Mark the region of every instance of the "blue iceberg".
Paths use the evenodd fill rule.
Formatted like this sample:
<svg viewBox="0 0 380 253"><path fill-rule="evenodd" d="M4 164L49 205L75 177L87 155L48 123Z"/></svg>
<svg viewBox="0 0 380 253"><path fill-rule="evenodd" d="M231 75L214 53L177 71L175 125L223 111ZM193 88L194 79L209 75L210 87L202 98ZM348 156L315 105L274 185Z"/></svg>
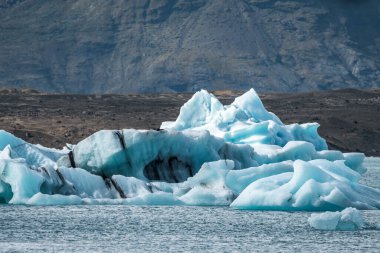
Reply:
<svg viewBox="0 0 380 253"><path fill-rule="evenodd" d="M184 104L176 121L162 123L161 130L104 130L93 134L75 145L70 145L62 150L52 149L28 143L4 131L0 131L0 203L39 205L110 204L153 205L210 205L229 206L240 209L267 210L303 210L312 211L341 210L347 207L354 207L360 209L380 209L380 191L360 184L361 175L366 171L362 164L365 157L362 153L343 153L339 151L328 150L326 141L317 134L318 124L314 123L285 125L276 115L267 111L255 91L252 89L227 106L222 105L216 97L203 90L196 93L188 102Z"/></svg>

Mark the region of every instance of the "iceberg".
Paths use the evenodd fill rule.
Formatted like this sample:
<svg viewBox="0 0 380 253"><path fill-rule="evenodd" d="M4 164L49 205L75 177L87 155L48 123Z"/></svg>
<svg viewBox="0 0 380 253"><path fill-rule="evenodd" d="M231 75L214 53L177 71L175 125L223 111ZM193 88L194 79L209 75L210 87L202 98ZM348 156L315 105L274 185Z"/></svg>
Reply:
<svg viewBox="0 0 380 253"><path fill-rule="evenodd" d="M285 125L276 115L267 111L255 91L251 90L239 97L231 105L223 106L216 97L204 90L197 92L181 109L177 120L173 122L163 122L160 130L139 130L131 129L99 131L77 143L58 150L28 143L5 131L0 131L0 203L15 204L41 205L112 204L139 205L209 205L228 206L239 209L264 210L337 211L350 207L361 209L380 209L380 190L361 185L359 180L366 170L363 166L364 154L358 153L344 153L334 150L328 150L326 141L318 135L318 123Z"/></svg>
<svg viewBox="0 0 380 253"><path fill-rule="evenodd" d="M308 220L310 226L316 229L321 230L346 230L350 231L363 229L365 225L363 218L359 210L349 207L340 212L332 212L316 213L311 215Z"/></svg>
<svg viewBox="0 0 380 253"><path fill-rule="evenodd" d="M204 90L198 92L186 103L182 106L179 116L175 122L162 122L161 129L174 129L180 131L188 129L201 130L207 130L215 136L222 138L228 142L243 144L271 144L283 147L290 141L306 141L312 144L318 151L327 149L327 142L317 134L318 123L313 123L284 125L276 115L266 110L259 97L255 91L252 89L236 99L230 106L223 106L216 97Z"/></svg>

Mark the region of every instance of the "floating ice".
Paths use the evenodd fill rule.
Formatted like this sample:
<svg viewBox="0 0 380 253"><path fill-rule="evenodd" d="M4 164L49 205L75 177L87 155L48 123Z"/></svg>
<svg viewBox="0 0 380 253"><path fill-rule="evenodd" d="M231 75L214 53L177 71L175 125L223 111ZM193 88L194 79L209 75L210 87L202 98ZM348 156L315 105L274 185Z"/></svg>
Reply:
<svg viewBox="0 0 380 253"><path fill-rule="evenodd" d="M241 209L274 210L339 210L345 207L350 206L362 209L376 209L380 208L380 191L358 184L357 181L361 175L346 166L343 161L312 160L308 162L300 160L295 160L293 164L292 172L285 172L278 170L276 174L262 178L253 182L243 190L231 205L232 206Z"/></svg>
<svg viewBox="0 0 380 253"><path fill-rule="evenodd" d="M314 123L284 125L276 115L266 110L256 92L252 89L246 93L239 97L229 106L224 106L218 101L216 97L204 90L198 92L181 108L179 116L175 122L162 122L161 129L173 129L182 131L187 129L204 130L208 130L214 135L223 138L226 142L252 144L272 144L280 146L284 146L290 141L298 140L305 141L312 143L316 150L326 150L327 146L326 141L318 135L317 130L320 124Z"/></svg>
<svg viewBox="0 0 380 253"><path fill-rule="evenodd" d="M380 191L360 184L359 180L366 169L362 166L364 155L359 153L344 153L328 150L325 140L317 134L318 123L284 125L276 115L267 111L253 89L238 98L229 106L223 106L216 97L203 90L198 92L182 107L178 119L174 122L163 122L161 131L128 129L114 131L106 130L95 133L77 144L61 150L52 149L30 144L4 131L0 131L0 203L41 205L88 204L180 205L220 205L243 209L270 210L341 210L347 207L354 207L360 209L380 209Z"/></svg>
<svg viewBox="0 0 380 253"><path fill-rule="evenodd" d="M358 230L363 228L365 224L364 223L363 218L359 210L349 207L351 208L347 208L340 212L332 212L316 213L312 214L308 221L311 227L320 230Z"/></svg>

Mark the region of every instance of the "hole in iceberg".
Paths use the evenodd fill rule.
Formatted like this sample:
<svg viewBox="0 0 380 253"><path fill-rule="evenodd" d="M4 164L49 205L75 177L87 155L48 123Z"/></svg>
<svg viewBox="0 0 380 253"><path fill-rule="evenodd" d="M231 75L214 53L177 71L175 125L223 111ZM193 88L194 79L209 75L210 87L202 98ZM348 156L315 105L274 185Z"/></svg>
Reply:
<svg viewBox="0 0 380 253"><path fill-rule="evenodd" d="M145 166L143 172L144 176L148 179L154 181L162 181L171 183L175 183L182 182L193 176L192 167L188 162L182 160L175 156L167 157L163 158L158 156Z"/></svg>

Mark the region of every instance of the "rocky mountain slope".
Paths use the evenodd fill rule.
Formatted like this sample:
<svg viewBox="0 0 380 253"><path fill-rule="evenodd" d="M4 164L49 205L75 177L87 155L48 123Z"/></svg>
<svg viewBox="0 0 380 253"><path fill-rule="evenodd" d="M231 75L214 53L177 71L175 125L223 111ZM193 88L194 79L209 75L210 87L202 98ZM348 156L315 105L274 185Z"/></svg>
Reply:
<svg viewBox="0 0 380 253"><path fill-rule="evenodd" d="M130 1L75 0L56 1L34 0L0 0L0 87L32 88L52 92L79 93L110 93L192 91L205 87L209 89L246 89L251 86L260 92L293 92L339 88L344 87L371 88L380 86L380 1L376 0L276 0L148 0Z"/></svg>

